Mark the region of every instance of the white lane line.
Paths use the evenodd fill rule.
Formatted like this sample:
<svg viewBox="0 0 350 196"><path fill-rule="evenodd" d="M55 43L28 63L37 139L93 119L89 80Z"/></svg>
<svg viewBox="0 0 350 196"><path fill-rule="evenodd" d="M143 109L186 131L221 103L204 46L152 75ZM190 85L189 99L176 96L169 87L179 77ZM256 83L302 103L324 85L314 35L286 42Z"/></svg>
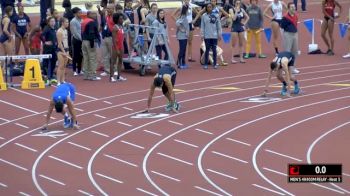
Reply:
<svg viewBox="0 0 350 196"><path fill-rule="evenodd" d="M178 158L176 158L172 156L161 153L157 153L157 154L170 159L183 163L189 165L193 166L193 163L188 162L180 159Z"/></svg>
<svg viewBox="0 0 350 196"><path fill-rule="evenodd" d="M90 151L91 151L91 149L87 147L83 146L82 145L71 142L66 142L72 145L80 148L83 149Z"/></svg>
<svg viewBox="0 0 350 196"><path fill-rule="evenodd" d="M2 100L0 100L0 102L4 103L11 106L24 110L35 114L40 114L40 113L26 108L19 106L15 104L10 103Z"/></svg>
<svg viewBox="0 0 350 196"><path fill-rule="evenodd" d="M53 159L66 164L79 169L83 169L83 167L77 165L64 160L58 158L50 155L49 157L52 159Z"/></svg>
<svg viewBox="0 0 350 196"><path fill-rule="evenodd" d="M345 173L341 173L345 176L350 177L350 174Z"/></svg>
<svg viewBox="0 0 350 196"><path fill-rule="evenodd" d="M199 128L195 129L196 131L204 133L211 135L213 135L213 133L206 131L205 131L201 129L197 129Z"/></svg>
<svg viewBox="0 0 350 196"><path fill-rule="evenodd" d="M1 137L0 138L0 139L5 140L5 138Z"/></svg>
<svg viewBox="0 0 350 196"><path fill-rule="evenodd" d="M140 188L136 188L136 190L137 190L144 193L148 195L155 196L159 196L155 194Z"/></svg>
<svg viewBox="0 0 350 196"><path fill-rule="evenodd" d="M132 125L119 121L116 123L130 127L132 127Z"/></svg>
<svg viewBox="0 0 350 196"><path fill-rule="evenodd" d="M133 111L133 109L126 107L121 107L124 109L129 111Z"/></svg>
<svg viewBox="0 0 350 196"><path fill-rule="evenodd" d="M19 123L16 123L14 124L23 128L29 129L29 127Z"/></svg>
<svg viewBox="0 0 350 196"><path fill-rule="evenodd" d="M76 94L81 96L97 101L95 100L99 100L100 99L90 96L79 93L76 92Z"/></svg>
<svg viewBox="0 0 350 196"><path fill-rule="evenodd" d="M91 131L91 132L101 136L108 137L110 136L108 135L106 135L106 134L95 131Z"/></svg>
<svg viewBox="0 0 350 196"><path fill-rule="evenodd" d="M84 195L89 196L93 196L93 195L87 192L80 189L79 188L78 192L83 194Z"/></svg>
<svg viewBox="0 0 350 196"><path fill-rule="evenodd" d="M178 182L182 181L178 179L164 174L157 172L152 170L151 172L158 175L171 180Z"/></svg>
<svg viewBox="0 0 350 196"><path fill-rule="evenodd" d="M141 149L144 149L144 147L133 143L128 142L124 140L121 140L122 143L127 144L134 147Z"/></svg>
<svg viewBox="0 0 350 196"><path fill-rule="evenodd" d="M183 124L175 121L169 120L168 121L168 122L174 124L178 125L183 126Z"/></svg>
<svg viewBox="0 0 350 196"><path fill-rule="evenodd" d="M94 114L94 116L104 119L108 118L106 117L98 114Z"/></svg>
<svg viewBox="0 0 350 196"><path fill-rule="evenodd" d="M12 166L13 166L25 171L27 171L29 170L23 167L13 163L0 158L0 161Z"/></svg>
<svg viewBox="0 0 350 196"><path fill-rule="evenodd" d="M85 110L75 107L74 109L78 111L83 112Z"/></svg>
<svg viewBox="0 0 350 196"><path fill-rule="evenodd" d="M11 121L3 118L0 118L0 120L7 122L9 122Z"/></svg>
<svg viewBox="0 0 350 196"><path fill-rule="evenodd" d="M198 148L198 146L193 144L182 141L183 140L174 139L174 141L179 143L184 144L191 147Z"/></svg>
<svg viewBox="0 0 350 196"><path fill-rule="evenodd" d="M318 186L318 187L326 189L332 191L342 194L346 194L343 192L338 190L328 187L315 183L310 183L317 186Z"/></svg>
<svg viewBox="0 0 350 196"><path fill-rule="evenodd" d="M138 167L139 166L135 164L121 159L107 154L105 154L103 155L111 159L121 162L134 167Z"/></svg>
<svg viewBox="0 0 350 196"><path fill-rule="evenodd" d="M229 158L233 160L240 161L238 162L246 163L247 165L248 162L244 160L242 160L238 158L227 155L216 151L212 151L212 153L219 155L224 157Z"/></svg>
<svg viewBox="0 0 350 196"><path fill-rule="evenodd" d="M41 174L40 176L39 174L39 176L48 180L52 182L54 182L63 186L65 186L65 184L64 183L54 179Z"/></svg>
<svg viewBox="0 0 350 196"><path fill-rule="evenodd" d="M144 132L152 134L158 136L163 136L161 134L151 131L147 130L143 130Z"/></svg>
<svg viewBox="0 0 350 196"><path fill-rule="evenodd" d="M0 183L0 186L5 187L5 188L8 187L6 184Z"/></svg>
<svg viewBox="0 0 350 196"><path fill-rule="evenodd" d="M108 101L102 101L107 104L111 105L114 104Z"/></svg>
<svg viewBox="0 0 350 196"><path fill-rule="evenodd" d="M198 186L194 186L195 188L200 190L211 194L214 195L219 196L223 196L221 194L214 192L204 188Z"/></svg>
<svg viewBox="0 0 350 196"><path fill-rule="evenodd" d="M9 88L11 89L21 93L34 97L35 97L42 100L49 101L51 100L44 97L39 96L34 94L28 93L30 92L20 90L12 87Z"/></svg>
<svg viewBox="0 0 350 196"><path fill-rule="evenodd" d="M112 181L118 183L122 184L123 182L114 178L108 176L98 173L95 174L97 175L104 178Z"/></svg>
<svg viewBox="0 0 350 196"><path fill-rule="evenodd" d="M331 185L346 193L349 194L350 194L350 191L347 190L339 186L334 183L331 183Z"/></svg>
<svg viewBox="0 0 350 196"><path fill-rule="evenodd" d="M238 178L231 176L227 174L222 173L211 169L207 169L207 171L220 175L234 180L237 180Z"/></svg>
<svg viewBox="0 0 350 196"><path fill-rule="evenodd" d="M31 196L31 195L24 192L19 192L20 195L27 196Z"/></svg>
<svg viewBox="0 0 350 196"><path fill-rule="evenodd" d="M242 144L247 146L251 146L251 144L247 143L237 140L230 138L225 138L230 141L231 141Z"/></svg>
<svg viewBox="0 0 350 196"><path fill-rule="evenodd" d="M264 167L263 169L277 174L285 176L289 176L287 174L282 172L271 169Z"/></svg>
<svg viewBox="0 0 350 196"><path fill-rule="evenodd" d="M265 149L265 151L270 152L270 153L278 155L284 157L294 160L300 162L302 162L302 160L297 158L293 157L280 153L267 149Z"/></svg>
<svg viewBox="0 0 350 196"><path fill-rule="evenodd" d="M37 152L37 150L32 148L19 143L16 143L14 144L20 147L24 148L33 152Z"/></svg>
<svg viewBox="0 0 350 196"><path fill-rule="evenodd" d="M269 191L273 193L275 193L279 195L284 195L286 194L270 189L260 185L254 184L252 184L252 185L261 189Z"/></svg>

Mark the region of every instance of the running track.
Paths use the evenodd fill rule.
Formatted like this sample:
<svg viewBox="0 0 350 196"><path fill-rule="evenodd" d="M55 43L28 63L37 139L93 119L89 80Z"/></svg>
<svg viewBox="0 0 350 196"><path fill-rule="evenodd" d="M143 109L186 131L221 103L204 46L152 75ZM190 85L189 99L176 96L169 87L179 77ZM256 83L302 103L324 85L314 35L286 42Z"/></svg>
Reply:
<svg viewBox="0 0 350 196"><path fill-rule="evenodd" d="M77 131L67 130L61 131L62 118L55 114L50 125L50 130L57 133L55 137L43 136L32 136L39 133L42 126L50 95L54 89L26 91L11 89L0 94L1 110L0 125L0 195L37 195L41 194L72 195L246 195L327 195L350 194L350 160L348 155L350 99L350 63L340 59L339 54L333 57L304 55L298 59L298 66L302 73L298 75L304 94L274 102L260 103L241 102L261 94L266 76L266 65L268 60L250 60L246 65L235 65L207 71L201 70L196 64L192 64L192 69L180 71L176 88L182 90L176 94L182 105L181 112L161 119L135 119L129 118L143 110L146 104L147 90L151 77L139 77L132 73L127 74L129 80L125 83L109 84L105 80L98 82L84 82L79 78L67 77L78 86L78 93L76 104L81 129ZM288 163L343 163L343 184L288 184L286 176ZM158 92L153 104L154 112L162 112L165 104L164 98ZM269 96L279 98L279 88L272 88ZM219 87L234 87L236 90L223 90ZM345 49L344 45L338 45L338 50ZM268 55L272 56L272 51L266 49ZM304 36L300 40L308 41ZM337 43L343 40L337 37Z"/></svg>

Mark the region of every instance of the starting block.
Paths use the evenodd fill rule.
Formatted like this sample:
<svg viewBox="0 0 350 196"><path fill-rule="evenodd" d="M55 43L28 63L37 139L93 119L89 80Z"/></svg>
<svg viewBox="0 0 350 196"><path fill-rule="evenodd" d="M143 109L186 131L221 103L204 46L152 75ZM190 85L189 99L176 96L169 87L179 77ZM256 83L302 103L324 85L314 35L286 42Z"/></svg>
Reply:
<svg viewBox="0 0 350 196"><path fill-rule="evenodd" d="M0 90L7 90L7 85L4 81L4 79L2 70L1 61L0 63Z"/></svg>
<svg viewBox="0 0 350 196"><path fill-rule="evenodd" d="M24 78L22 82L21 87L23 89L41 89L45 88L45 84L42 78L40 63L38 59L27 59L25 63Z"/></svg>

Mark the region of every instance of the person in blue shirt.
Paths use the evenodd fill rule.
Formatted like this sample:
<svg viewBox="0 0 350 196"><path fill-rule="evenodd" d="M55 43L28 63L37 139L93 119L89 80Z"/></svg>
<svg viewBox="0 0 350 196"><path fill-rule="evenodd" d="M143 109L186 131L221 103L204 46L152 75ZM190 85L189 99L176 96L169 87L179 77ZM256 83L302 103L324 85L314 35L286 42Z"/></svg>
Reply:
<svg viewBox="0 0 350 196"><path fill-rule="evenodd" d="M44 126L43 125L43 130L46 130L53 110L55 107L56 112L61 114L64 115L64 128L73 128L77 129L79 128L77 124L76 114L75 112L74 105L76 90L74 85L70 83L62 83L64 84L59 85L55 91L52 95L52 96L46 117L46 122ZM68 112L66 110L65 105L67 106ZM68 113L69 113L71 117L69 117Z"/></svg>

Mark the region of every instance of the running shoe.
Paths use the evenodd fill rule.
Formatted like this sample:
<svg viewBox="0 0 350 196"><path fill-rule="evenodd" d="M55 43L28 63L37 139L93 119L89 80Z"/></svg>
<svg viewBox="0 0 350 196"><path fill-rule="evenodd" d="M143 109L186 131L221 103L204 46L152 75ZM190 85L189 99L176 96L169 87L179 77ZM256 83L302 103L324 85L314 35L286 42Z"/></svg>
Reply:
<svg viewBox="0 0 350 196"><path fill-rule="evenodd" d="M250 58L249 54L247 54L242 57L245 59L249 59Z"/></svg>
<svg viewBox="0 0 350 196"><path fill-rule="evenodd" d="M172 107L172 104L169 102L168 102L165 108L166 113L167 112L171 111Z"/></svg>
<svg viewBox="0 0 350 196"><path fill-rule="evenodd" d="M284 96L287 94L287 86L283 85L281 92L281 95Z"/></svg>
<svg viewBox="0 0 350 196"><path fill-rule="evenodd" d="M65 115L64 118L64 125L63 123L64 128L69 128L72 120L70 119L72 118L68 118L70 117Z"/></svg>
<svg viewBox="0 0 350 196"><path fill-rule="evenodd" d="M296 84L294 88L294 92L293 93L297 95L298 94L300 93L300 89L298 84Z"/></svg>
<svg viewBox="0 0 350 196"><path fill-rule="evenodd" d="M75 127L73 126L78 124L77 121L75 123L71 118L71 120L68 127L66 128L73 128Z"/></svg>
<svg viewBox="0 0 350 196"><path fill-rule="evenodd" d="M102 80L100 79L102 78L95 76L90 79L93 81L97 81Z"/></svg>
<svg viewBox="0 0 350 196"><path fill-rule="evenodd" d="M99 75L101 76L105 77L103 76L108 76L109 74L107 72L103 72Z"/></svg>
<svg viewBox="0 0 350 196"><path fill-rule="evenodd" d="M219 65L217 63L215 66L214 64L214 69L218 69Z"/></svg>
<svg viewBox="0 0 350 196"><path fill-rule="evenodd" d="M350 53L349 53L345 55L344 54L343 58L350 58Z"/></svg>
<svg viewBox="0 0 350 196"><path fill-rule="evenodd" d="M208 65L204 65L203 68L204 69L208 69Z"/></svg>
<svg viewBox="0 0 350 196"><path fill-rule="evenodd" d="M110 82L116 82L117 80L113 77L111 77L110 80Z"/></svg>
<svg viewBox="0 0 350 196"><path fill-rule="evenodd" d="M261 54L257 57L260 58L265 58L268 57L264 54Z"/></svg>
<svg viewBox="0 0 350 196"><path fill-rule="evenodd" d="M292 71L293 74L299 74L301 72L297 69L295 67Z"/></svg>
<svg viewBox="0 0 350 196"><path fill-rule="evenodd" d="M180 103L179 105L175 100L175 103L173 105L173 109L176 109L174 110L179 111L180 107Z"/></svg>
<svg viewBox="0 0 350 196"><path fill-rule="evenodd" d="M73 75L75 76L78 76L78 73L76 72L75 71Z"/></svg>
<svg viewBox="0 0 350 196"><path fill-rule="evenodd" d="M120 81L127 81L127 78L125 78L121 76L117 77L117 80Z"/></svg>

